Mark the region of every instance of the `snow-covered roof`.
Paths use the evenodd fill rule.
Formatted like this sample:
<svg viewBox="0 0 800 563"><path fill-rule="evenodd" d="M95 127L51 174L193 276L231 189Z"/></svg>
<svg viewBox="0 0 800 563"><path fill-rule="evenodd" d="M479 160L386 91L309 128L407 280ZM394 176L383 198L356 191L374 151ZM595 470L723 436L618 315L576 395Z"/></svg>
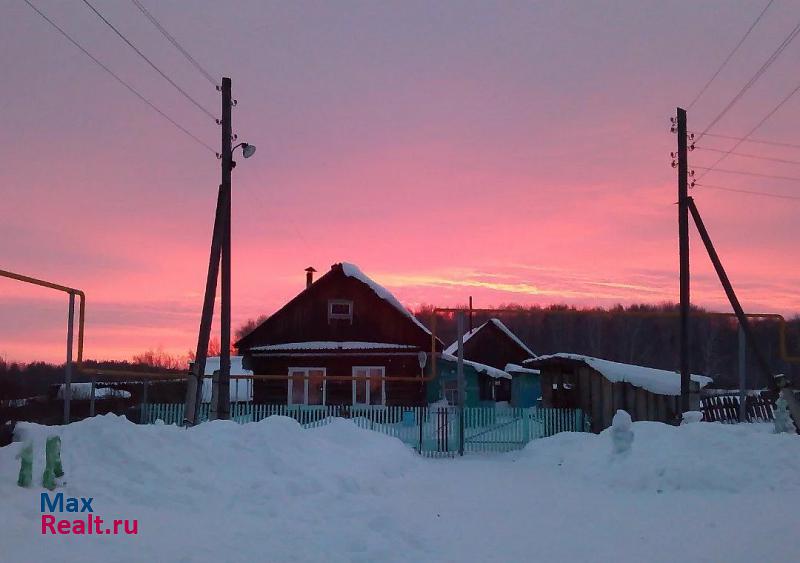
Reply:
<svg viewBox="0 0 800 563"><path fill-rule="evenodd" d="M540 370L536 369L526 368L517 364L509 363L504 367L504 371L509 372L523 373L527 373L535 375L540 375Z"/></svg>
<svg viewBox="0 0 800 563"><path fill-rule="evenodd" d="M253 371L249 370L243 369L242 364L242 356L231 356L230 359L231 364L230 375L253 375ZM206 358L205 375L209 376L214 374L214 372L220 369L220 356L214 356Z"/></svg>
<svg viewBox="0 0 800 563"><path fill-rule="evenodd" d="M670 371L627 364L571 353L559 353L543 356L523 362L539 364L550 359L564 359L582 362L603 375L607 379L612 382L627 382L636 387L642 388L656 394L667 395L680 395L680 374ZM692 374L691 379L699 384L701 389L713 381L710 377Z"/></svg>
<svg viewBox="0 0 800 563"><path fill-rule="evenodd" d="M486 324L485 323L463 334L463 342L464 344ZM457 353L458 347L458 339L451 344L444 351L445 354L454 355Z"/></svg>
<svg viewBox="0 0 800 563"><path fill-rule="evenodd" d="M505 371L485 364L464 359L463 363L470 366L477 371L485 374L493 378L513 379L511 375ZM458 358L457 357L447 353L442 353L440 358L450 361L457 362Z"/></svg>
<svg viewBox="0 0 800 563"><path fill-rule="evenodd" d="M276 351L323 350L366 350L379 349L383 350L390 349L395 350L417 349L417 346L405 344L385 343L353 341L309 341L307 342L298 342L267 345L251 347L250 351Z"/></svg>
<svg viewBox="0 0 800 563"><path fill-rule="evenodd" d="M497 318L493 318L478 327L471 330L464 334L463 341L465 343L473 336L490 323L494 324L498 328L503 332L533 358L537 355L527 346L501 321ZM454 354L457 352L458 344L457 340L445 349L445 353Z"/></svg>
<svg viewBox="0 0 800 563"><path fill-rule="evenodd" d="M342 262L341 265L343 273L347 276L357 279L366 285L381 298L388 302L412 321L427 334L431 334L429 330L409 311L403 306L391 292L367 276L354 264Z"/></svg>

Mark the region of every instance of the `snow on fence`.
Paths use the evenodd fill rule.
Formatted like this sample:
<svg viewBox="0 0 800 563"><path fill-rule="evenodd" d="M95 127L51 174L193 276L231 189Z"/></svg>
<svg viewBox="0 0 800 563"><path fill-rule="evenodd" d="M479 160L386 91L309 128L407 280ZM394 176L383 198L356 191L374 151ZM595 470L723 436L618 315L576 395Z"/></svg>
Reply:
<svg viewBox="0 0 800 563"><path fill-rule="evenodd" d="M322 427L335 417L349 418L360 427L396 437L425 456L450 456L459 454L462 426L459 408L450 406L413 407L395 406L303 405L275 405L244 403L231 403L231 419L239 423L255 422L274 415L292 417L305 428ZM543 438L564 431L589 431L589 420L581 410L537 407L517 408L467 407L463 413L463 452L502 452L520 449L533 439ZM142 423L152 423L181 424L183 420L184 404L142 404ZM209 405L204 403L201 407L200 421L208 420Z"/></svg>

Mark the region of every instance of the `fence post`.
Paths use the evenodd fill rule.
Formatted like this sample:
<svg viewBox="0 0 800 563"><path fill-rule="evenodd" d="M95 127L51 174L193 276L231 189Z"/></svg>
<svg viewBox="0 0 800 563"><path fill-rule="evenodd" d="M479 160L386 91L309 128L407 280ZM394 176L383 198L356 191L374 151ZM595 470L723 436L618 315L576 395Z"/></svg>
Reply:
<svg viewBox="0 0 800 563"><path fill-rule="evenodd" d="M418 409L419 437L419 453L422 454L423 446L423 419L424 413L423 409L426 407L420 406Z"/></svg>
<svg viewBox="0 0 800 563"><path fill-rule="evenodd" d="M148 382L146 379L143 383L143 388L141 408L140 423L144 424L148 423L147 416L147 406Z"/></svg>
<svg viewBox="0 0 800 563"><path fill-rule="evenodd" d="M96 374L92 372L91 379L90 395L89 416L91 417L95 417L95 400L96 378Z"/></svg>
<svg viewBox="0 0 800 563"><path fill-rule="evenodd" d="M746 344L745 333L740 322L738 332L738 367L739 385L740 389L739 394L739 400L740 400L738 417L740 423L746 422L746 400L747 396L746 385Z"/></svg>
<svg viewBox="0 0 800 563"><path fill-rule="evenodd" d="M531 427L530 418L531 410L526 408L527 409L522 409L522 436L523 446L531 441Z"/></svg>

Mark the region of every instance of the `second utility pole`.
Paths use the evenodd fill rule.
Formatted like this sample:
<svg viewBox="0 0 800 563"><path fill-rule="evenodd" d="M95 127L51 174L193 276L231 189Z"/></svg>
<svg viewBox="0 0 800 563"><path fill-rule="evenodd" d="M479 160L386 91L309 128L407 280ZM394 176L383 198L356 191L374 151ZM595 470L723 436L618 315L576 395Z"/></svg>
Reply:
<svg viewBox="0 0 800 563"><path fill-rule="evenodd" d="M679 254L680 258L680 336L679 340L680 354L681 398L681 414L690 410L690 341L689 327L690 304L689 238L688 175L688 164L686 111L678 106L677 111L678 181Z"/></svg>
<svg viewBox="0 0 800 563"><path fill-rule="evenodd" d="M230 381L231 313L231 173L233 165L232 160L232 107L231 78L222 78L221 151L221 194L224 201L220 276L221 294L220 317L221 321L220 344L220 368L218 376L214 380L212 396L216 400L212 402L210 419L226 420L230 418Z"/></svg>

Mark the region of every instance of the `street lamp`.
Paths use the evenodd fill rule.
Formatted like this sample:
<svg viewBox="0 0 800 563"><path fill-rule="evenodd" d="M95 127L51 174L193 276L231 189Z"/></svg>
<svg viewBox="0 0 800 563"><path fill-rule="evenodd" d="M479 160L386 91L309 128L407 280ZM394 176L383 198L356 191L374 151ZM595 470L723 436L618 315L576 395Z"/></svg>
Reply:
<svg viewBox="0 0 800 563"><path fill-rule="evenodd" d="M245 142L241 142L232 149L233 152L237 148L241 146L242 147L242 151L244 158L250 158L256 151L256 146Z"/></svg>

